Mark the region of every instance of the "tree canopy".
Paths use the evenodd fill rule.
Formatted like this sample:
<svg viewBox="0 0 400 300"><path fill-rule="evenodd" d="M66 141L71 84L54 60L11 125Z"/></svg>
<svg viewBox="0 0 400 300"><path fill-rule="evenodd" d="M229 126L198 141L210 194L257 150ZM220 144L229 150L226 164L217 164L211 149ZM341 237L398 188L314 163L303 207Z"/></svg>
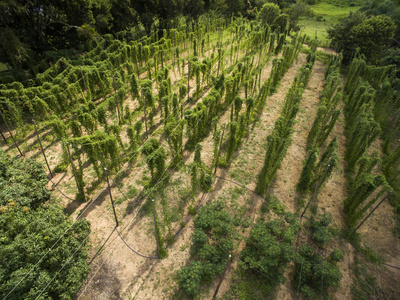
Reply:
<svg viewBox="0 0 400 300"><path fill-rule="evenodd" d="M337 24L328 30L328 35L332 40L331 45L335 47L337 51L343 53L343 62L348 64L355 53L357 48L359 48L360 52L365 55L368 60L373 63L377 63L382 53L387 47L390 44L396 29L396 24L391 18L385 15L381 15L369 17L363 13L358 11L354 13L351 13Z"/></svg>
<svg viewBox="0 0 400 300"><path fill-rule="evenodd" d="M189 19L195 19L206 11L211 10L227 15L248 15L256 9L260 9L269 0L113 0L109 1L103 0L77 0L73 1L59 0L38 0L34 1L22 0L0 0L0 61L14 67L29 64L39 53L39 58L46 51L72 48L76 49L82 46L87 41L99 34L116 33L124 30L128 30L134 25L142 24L148 34L154 25L158 29L168 28L175 22L177 17L184 16ZM276 1L280 8L288 7L292 0Z"/></svg>

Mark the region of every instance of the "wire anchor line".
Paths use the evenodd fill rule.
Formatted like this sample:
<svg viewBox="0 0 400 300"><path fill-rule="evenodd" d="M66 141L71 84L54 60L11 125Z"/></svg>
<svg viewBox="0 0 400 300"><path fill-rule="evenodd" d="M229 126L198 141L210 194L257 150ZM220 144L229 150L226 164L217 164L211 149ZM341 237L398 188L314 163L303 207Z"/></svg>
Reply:
<svg viewBox="0 0 400 300"><path fill-rule="evenodd" d="M0 109L0 115L2 118L9 132L14 144L18 150L21 156L23 156L23 155L19 147L16 142L7 122L3 114ZM5 142L6 142L6 140L2 132L1 136L2 135Z"/></svg>
<svg viewBox="0 0 400 300"><path fill-rule="evenodd" d="M31 118L33 122L36 135L38 139L39 144L43 155L47 166L50 174L50 179L53 178L53 175L50 167L42 145L40 137L38 132L37 129L36 123L34 119L32 118Z"/></svg>
<svg viewBox="0 0 400 300"><path fill-rule="evenodd" d="M360 228L363 224L375 211L391 194L393 192L388 192L382 199L372 210L361 222L353 231L349 234L348 239Z"/></svg>
<svg viewBox="0 0 400 300"><path fill-rule="evenodd" d="M114 202L112 197L111 188L109 182L108 172L107 168L104 168L106 174L108 190L109 191L110 199L113 210L113 212L116 224L116 227L120 226L119 225L115 209Z"/></svg>
<svg viewBox="0 0 400 300"><path fill-rule="evenodd" d="M118 234L118 235L127 247L134 253L139 256L144 257L142 258L155 259L160 259L160 257L153 257L144 255L136 251L125 241L120 233L116 227L115 229Z"/></svg>

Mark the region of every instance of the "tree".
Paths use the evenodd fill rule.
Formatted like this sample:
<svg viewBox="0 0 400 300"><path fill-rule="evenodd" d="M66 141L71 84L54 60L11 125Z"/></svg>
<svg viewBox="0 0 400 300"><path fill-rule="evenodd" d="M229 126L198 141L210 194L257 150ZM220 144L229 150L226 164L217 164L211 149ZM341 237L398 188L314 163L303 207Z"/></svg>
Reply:
<svg viewBox="0 0 400 300"><path fill-rule="evenodd" d="M105 33L110 29L112 17L110 10L112 5L111 2L102 0L51 1L43 0L32 1L24 0L0 1L0 33L0 46L0 60L15 66L34 58L36 54L41 55L44 51L51 50L55 50L64 48L77 47L83 42L82 38L93 36L86 34L92 31L96 32Z"/></svg>
<svg viewBox="0 0 400 300"><path fill-rule="evenodd" d="M328 35L332 40L331 45L339 52L343 52L343 63L349 63L357 48L359 48L361 53L364 54L369 61L375 64L378 60L383 52L391 42L391 39L394 35L396 28L394 21L389 17L384 15L375 16L368 18L364 13L358 12L351 13L339 23L328 29Z"/></svg>
<svg viewBox="0 0 400 300"><path fill-rule="evenodd" d="M183 9L184 14L189 16L193 18L196 18L204 12L204 6L205 4L203 0L186 0Z"/></svg>
<svg viewBox="0 0 400 300"><path fill-rule="evenodd" d="M287 8L283 11L288 14L289 18L289 33L297 24L301 15L307 14L312 16L313 12L305 2L301 1L297 1L296 3L292 4Z"/></svg>
<svg viewBox="0 0 400 300"><path fill-rule="evenodd" d="M281 12L281 11L278 5L277 4L269 3L265 3L262 7L259 13L258 18L265 24L271 25L274 24L275 20L280 16Z"/></svg>

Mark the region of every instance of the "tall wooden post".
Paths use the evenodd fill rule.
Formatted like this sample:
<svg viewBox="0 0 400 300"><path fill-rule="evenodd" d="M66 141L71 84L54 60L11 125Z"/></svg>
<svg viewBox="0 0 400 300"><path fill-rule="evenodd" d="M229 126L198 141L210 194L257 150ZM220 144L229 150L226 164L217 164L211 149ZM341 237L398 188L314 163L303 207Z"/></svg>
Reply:
<svg viewBox="0 0 400 300"><path fill-rule="evenodd" d="M188 58L188 78L187 87L187 91L188 97L187 102L189 102L190 92L190 62Z"/></svg>
<svg viewBox="0 0 400 300"><path fill-rule="evenodd" d="M39 144L47 166L50 174L50 180L53 177L49 164L42 145L40 137L38 133L35 120L32 117L32 119L34 126L35 132L37 136Z"/></svg>
<svg viewBox="0 0 400 300"><path fill-rule="evenodd" d="M225 123L223 126L223 131L222 133L219 147L216 160L215 164L214 175L215 176L218 164L218 162L220 154L220 148L221 150L224 135L225 127Z"/></svg>
<svg viewBox="0 0 400 300"><path fill-rule="evenodd" d="M5 143L7 144L7 141L5 137L1 131L0 132L0 133Z"/></svg>
<svg viewBox="0 0 400 300"><path fill-rule="evenodd" d="M86 82L82 71L82 67L80 65L80 70L82 78L86 92L87 94L88 92L88 90Z"/></svg>
<svg viewBox="0 0 400 300"><path fill-rule="evenodd" d="M116 111L118 120L118 124L121 125L121 122L119 109L118 102L116 104ZM117 92L116 93L115 80L115 76L111 77L113 78L113 82L114 96L115 96Z"/></svg>
<svg viewBox="0 0 400 300"><path fill-rule="evenodd" d="M70 152L69 144L70 143L66 142L66 145L70 161L70 162L72 169L73 173L77 188L79 193L81 192L81 189L77 178L75 166L74 166L72 158Z"/></svg>
<svg viewBox="0 0 400 300"><path fill-rule="evenodd" d="M153 216L155 231L156 240L157 250L157 257L161 258L160 257L160 253L159 244L158 245L159 240L157 228L157 222L156 218L155 211L154 199L152 199L152 204Z"/></svg>
<svg viewBox="0 0 400 300"><path fill-rule="evenodd" d="M144 109L144 117L145 121L146 135L146 139L148 139L148 133L147 118L146 106L145 95L142 89L142 94Z"/></svg>

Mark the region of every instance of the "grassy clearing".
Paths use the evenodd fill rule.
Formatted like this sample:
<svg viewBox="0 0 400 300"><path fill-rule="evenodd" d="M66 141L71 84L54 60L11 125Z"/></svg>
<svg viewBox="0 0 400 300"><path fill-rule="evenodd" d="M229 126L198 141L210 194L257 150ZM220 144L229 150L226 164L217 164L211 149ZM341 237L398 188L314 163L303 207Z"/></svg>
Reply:
<svg viewBox="0 0 400 300"><path fill-rule="evenodd" d="M321 46L328 46L329 42L327 31L328 28L336 23L351 12L358 10L362 6L344 7L338 7L334 5L326 3L320 3L315 5L311 5L310 8L315 12L315 17L302 17L298 24L303 33L312 38L317 36L320 41Z"/></svg>

